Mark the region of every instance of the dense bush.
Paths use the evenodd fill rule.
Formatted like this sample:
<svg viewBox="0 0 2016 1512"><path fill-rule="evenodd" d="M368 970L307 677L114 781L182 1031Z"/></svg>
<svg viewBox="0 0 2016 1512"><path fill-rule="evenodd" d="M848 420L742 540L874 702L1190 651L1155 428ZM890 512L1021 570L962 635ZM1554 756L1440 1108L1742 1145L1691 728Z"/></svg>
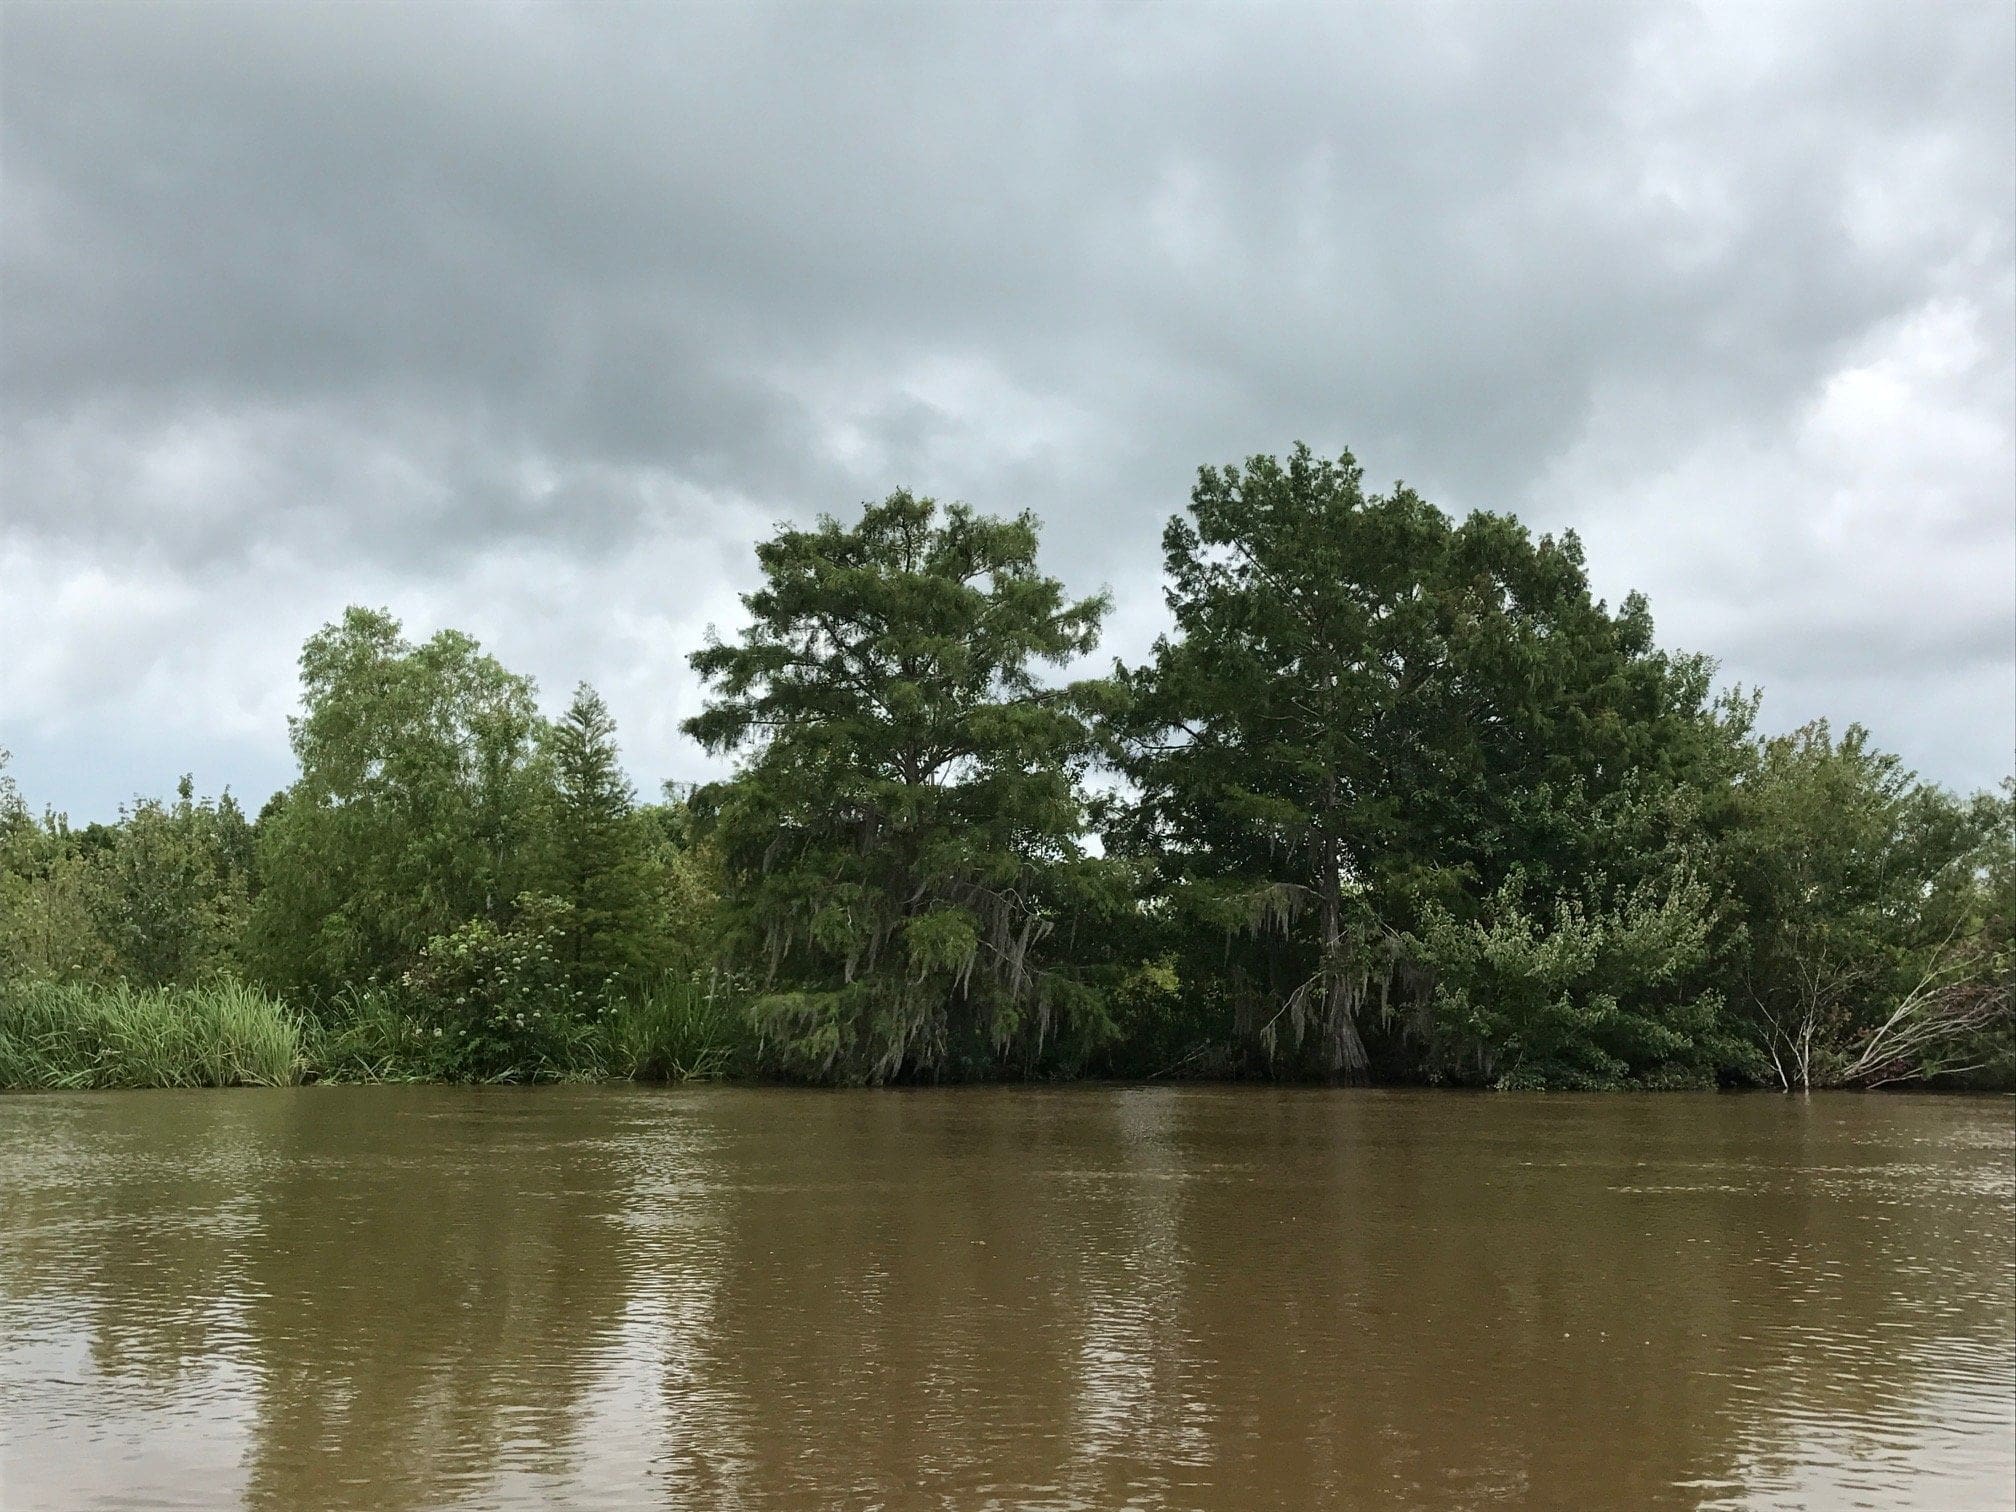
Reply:
<svg viewBox="0 0 2016 1512"><path fill-rule="evenodd" d="M1670 1087L1713 1085L1721 1073L1742 1062L1742 1047L1723 1032L1722 999L1700 985L1711 947L1712 920L1706 889L1693 877L1677 876L1663 886L1640 886L1608 907L1566 897L1535 907L1523 876L1514 875L1465 923L1440 908L1431 912L1418 947L1433 969L1432 1018L1438 1043L1431 1074L1503 1088L1610 1088L1631 1085Z"/></svg>
<svg viewBox="0 0 2016 1512"><path fill-rule="evenodd" d="M572 924L572 906L558 899L528 893L517 899L513 917L503 926L481 917L428 941L413 964L383 996L414 1024L431 1074L442 1079L483 1081L560 1079L590 1063L594 1019L610 1010L577 987L558 951Z"/></svg>

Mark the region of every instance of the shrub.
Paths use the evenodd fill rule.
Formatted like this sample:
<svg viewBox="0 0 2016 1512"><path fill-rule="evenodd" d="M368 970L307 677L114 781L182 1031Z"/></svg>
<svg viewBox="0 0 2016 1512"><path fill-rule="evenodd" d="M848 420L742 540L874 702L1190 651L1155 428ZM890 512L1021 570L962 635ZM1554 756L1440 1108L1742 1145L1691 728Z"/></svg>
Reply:
<svg viewBox="0 0 2016 1512"><path fill-rule="evenodd" d="M378 1050L427 1080L538 1081L599 1073L595 1019L608 1017L606 1005L590 1007L585 995L571 984L556 947L572 919L571 905L553 898L528 893L518 898L515 917L506 928L480 918L430 940L417 961L351 1028L377 1037Z"/></svg>
<svg viewBox="0 0 2016 1512"><path fill-rule="evenodd" d="M1435 1074L1457 1080L1476 1080L1504 1089L1596 1089L1626 1086L1714 1085L1717 1067L1739 1061L1742 1051L1718 1031L1720 999L1700 982L1711 920L1703 886L1682 870L1663 882L1643 884L1608 902L1575 897L1529 900L1526 880L1518 873L1486 901L1482 918L1461 924L1443 910L1431 909L1416 948L1434 976Z"/></svg>

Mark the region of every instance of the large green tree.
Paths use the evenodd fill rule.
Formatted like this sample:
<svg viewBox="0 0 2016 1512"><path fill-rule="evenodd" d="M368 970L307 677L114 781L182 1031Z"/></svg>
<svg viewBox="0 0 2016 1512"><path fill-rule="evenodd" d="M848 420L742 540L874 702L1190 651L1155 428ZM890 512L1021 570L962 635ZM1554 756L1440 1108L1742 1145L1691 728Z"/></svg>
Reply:
<svg viewBox="0 0 2016 1512"><path fill-rule="evenodd" d="M1744 926L1725 967L1735 1001L1763 1045L1774 1078L1787 1087L1907 1080L2010 1062L2016 1018L2011 992L2012 848L2016 794L1960 799L1915 777L1896 756L1874 748L1867 731L1854 725L1837 737L1824 721L1760 743L1735 789L1735 818L1716 851L1727 891Z"/></svg>
<svg viewBox="0 0 2016 1512"><path fill-rule="evenodd" d="M50 813L37 820L6 769L7 753L0 748L0 977L104 981L117 975L117 960L94 918L92 869L78 838L61 815Z"/></svg>
<svg viewBox="0 0 2016 1512"><path fill-rule="evenodd" d="M1212 974L1234 1019L1229 1032L1308 1069L1355 1079L1369 1072L1363 1012L1372 1001L1393 1009L1394 974L1414 971L1408 941L1434 907L1461 923L1514 877L1550 918L1555 890L1572 884L1591 857L1574 813L1632 783L1671 780L1727 744L1708 706L1710 667L1657 652L1642 599L1611 612L1592 596L1575 537L1536 539L1510 518L1477 513L1459 525L1405 486L1372 494L1349 453L1332 462L1298 446L1289 457L1200 470L1188 517L1171 520L1163 541L1174 632L1158 641L1151 664L1122 676L1129 693L1125 769L1139 796L1108 830L1115 849L1153 858L1181 918L1226 941Z"/></svg>
<svg viewBox="0 0 2016 1512"><path fill-rule="evenodd" d="M652 822L638 811L632 786L619 765L614 721L601 697L585 683L579 686L565 714L549 728L548 745L556 788L550 892L573 906L559 939L563 966L576 989L593 992L618 982L635 983L666 963L669 950L668 888Z"/></svg>
<svg viewBox="0 0 2016 1512"><path fill-rule="evenodd" d="M976 1071L1037 1050L1048 1036L1096 1032L1098 1001L1067 967L1064 934L1114 900L1103 867L1080 847L1085 818L1078 782L1094 748L1089 718L1100 685L1046 686L1036 673L1093 649L1106 600L1072 598L1038 567L1034 518L997 519L898 491L848 525L826 516L811 530L785 529L757 548L764 584L743 599L752 622L736 644L713 643L691 659L712 690L708 708L685 727L710 750L740 756L736 779L703 795L737 939L768 985L756 1008L767 1037L799 1074L850 1081Z"/></svg>
<svg viewBox="0 0 2016 1512"><path fill-rule="evenodd" d="M447 629L416 646L389 614L355 607L307 641L301 657L303 711L289 725L300 777L262 816L257 837L261 892L254 906L250 946L261 976L276 985L321 994L398 972L436 935L446 935L473 919L503 920L521 893L536 889L544 866L553 787L530 679L508 671L467 636Z"/></svg>
<svg viewBox="0 0 2016 1512"><path fill-rule="evenodd" d="M196 798L191 777L182 777L173 803L143 798L123 810L116 826L89 825L81 839L90 861L89 907L98 931L127 979L150 986L184 985L235 974L250 903L254 840L253 827L229 792L216 800Z"/></svg>

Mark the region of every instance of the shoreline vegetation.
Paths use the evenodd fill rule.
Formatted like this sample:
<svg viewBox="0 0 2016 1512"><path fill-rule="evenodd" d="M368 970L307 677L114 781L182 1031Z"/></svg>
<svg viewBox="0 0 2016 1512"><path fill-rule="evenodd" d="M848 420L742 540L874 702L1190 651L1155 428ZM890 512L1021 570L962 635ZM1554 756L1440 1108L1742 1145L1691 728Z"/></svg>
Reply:
<svg viewBox="0 0 2016 1512"><path fill-rule="evenodd" d="M904 493L763 541L744 631L693 653L708 701L683 728L734 775L641 802L620 766L613 719L585 683L558 718L541 714L533 684L451 629L416 644L388 613L353 607L303 647L296 780L252 815L231 796L138 800L108 824L34 811L0 765L0 1088L199 1086L334 1081L777 1080L824 1084L1235 1078L1534 1089L1879 1086L2015 1088L2016 783L1964 797L1920 781L1856 727L1759 735L1755 692L1717 690L1711 660L1659 649L1645 600L1597 601L1575 536L1535 536L1507 515L1448 516L1401 485L1370 492L1355 461L1292 453L1207 469L1163 538L1168 631L1143 662L1088 677L1109 599L1074 599L1038 566L1038 526Z"/></svg>
<svg viewBox="0 0 2016 1512"><path fill-rule="evenodd" d="M0 1090L61 1090L286 1086L310 1083L463 1082L490 1084L713 1081L753 1077L754 1049L741 1005L711 998L703 984L669 982L611 1005L607 1011L545 1023L544 1015L508 1025L510 1048L471 1051L466 1035L377 992L363 992L314 1014L297 1012L272 995L235 981L175 988L94 987L78 983L16 982L0 987Z"/></svg>

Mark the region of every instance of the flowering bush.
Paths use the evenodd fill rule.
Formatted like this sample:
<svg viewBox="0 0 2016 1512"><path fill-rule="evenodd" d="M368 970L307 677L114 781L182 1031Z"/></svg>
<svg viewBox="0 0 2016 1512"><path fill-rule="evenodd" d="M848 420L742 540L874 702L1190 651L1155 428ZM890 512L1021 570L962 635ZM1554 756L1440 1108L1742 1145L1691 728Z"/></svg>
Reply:
<svg viewBox="0 0 2016 1512"><path fill-rule="evenodd" d="M512 920L502 928L487 919L472 920L449 934L435 936L399 980L397 994L419 1041L418 1052L433 1077L482 1081L548 1080L583 1071L584 1056L592 1054L593 1020L600 1007L571 985L557 943L565 937L573 910L564 900L526 893L517 899Z"/></svg>

